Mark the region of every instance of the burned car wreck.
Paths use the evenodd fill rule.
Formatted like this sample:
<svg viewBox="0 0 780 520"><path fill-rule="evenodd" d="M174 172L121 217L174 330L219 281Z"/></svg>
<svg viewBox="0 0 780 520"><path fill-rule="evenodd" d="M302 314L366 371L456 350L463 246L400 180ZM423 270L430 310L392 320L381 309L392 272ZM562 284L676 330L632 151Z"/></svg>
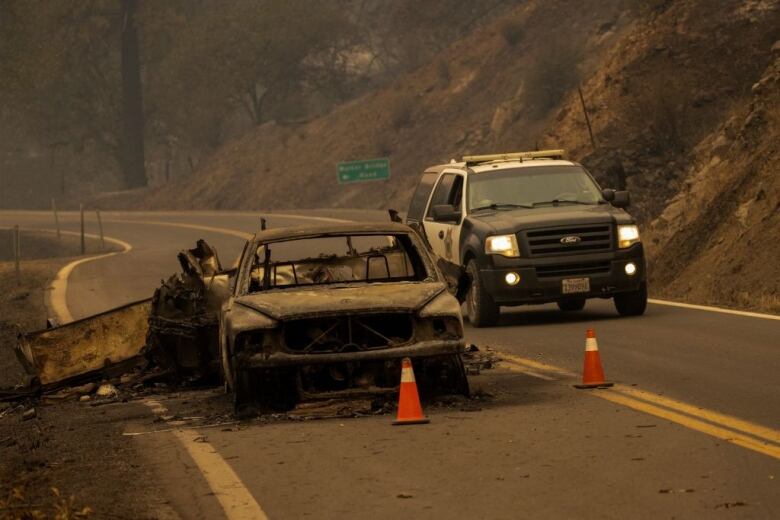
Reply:
<svg viewBox="0 0 780 520"><path fill-rule="evenodd" d="M440 390L468 394L468 385L460 355L464 346L460 303L448 292L446 281L416 233L404 225L389 223L368 225L360 224L310 228L286 228L262 232L247 243L238 266L230 295L221 308L219 332L221 359L225 380L238 405L250 400L277 406L291 406L299 399L359 393L376 394L396 392L400 377L400 362L405 356L413 359L423 393Z"/></svg>
<svg viewBox="0 0 780 520"><path fill-rule="evenodd" d="M152 298L56 328L22 335L17 353L28 372L36 378L43 392L78 382L107 378L118 367L132 366L137 371L156 370L175 384L218 384L223 381L237 408L255 404L276 409L289 409L301 401L350 397L373 397L397 392L403 357L412 358L422 396L440 393L468 394L468 384L461 356L464 350L463 325L457 293L458 281L440 270L419 234L404 224L388 222L263 230L247 241L234 269L222 269L216 251L201 239L195 248L178 253L183 272L164 281ZM52 349L58 349L57 368L51 365ZM86 341L99 329L101 341ZM68 364L74 353L78 353L79 363ZM127 325L112 328L113 321Z"/></svg>

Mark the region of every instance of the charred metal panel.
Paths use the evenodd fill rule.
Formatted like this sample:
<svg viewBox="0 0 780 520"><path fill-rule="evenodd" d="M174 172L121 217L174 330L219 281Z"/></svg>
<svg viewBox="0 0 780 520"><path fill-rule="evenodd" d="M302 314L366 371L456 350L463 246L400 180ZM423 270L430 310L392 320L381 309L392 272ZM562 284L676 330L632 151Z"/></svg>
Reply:
<svg viewBox="0 0 780 520"><path fill-rule="evenodd" d="M143 300L87 318L56 327L22 335L17 348L17 355L27 371L36 376L44 387L100 371L109 366L130 360L140 355L146 343L147 323L149 316L150 300Z"/></svg>

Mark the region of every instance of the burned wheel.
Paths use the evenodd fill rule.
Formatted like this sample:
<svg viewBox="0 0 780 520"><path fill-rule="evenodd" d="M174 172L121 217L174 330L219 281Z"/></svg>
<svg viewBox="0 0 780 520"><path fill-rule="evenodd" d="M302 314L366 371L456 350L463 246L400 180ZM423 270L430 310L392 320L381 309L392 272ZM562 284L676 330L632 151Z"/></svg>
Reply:
<svg viewBox="0 0 780 520"><path fill-rule="evenodd" d="M466 302L469 320L472 325L477 328L495 325L498 322L500 314L500 307L496 304L491 296L487 291L482 282L477 264L474 260L469 260L467 267L467 271L471 279L471 285Z"/></svg>
<svg viewBox="0 0 780 520"><path fill-rule="evenodd" d="M621 316L638 316L644 314L647 304L647 297L648 299L646 283L642 282L639 289L636 291L616 295L614 298L614 302L616 309Z"/></svg>
<svg viewBox="0 0 780 520"><path fill-rule="evenodd" d="M437 396L458 394L468 397L470 393L469 385L461 355L439 356L418 360L413 360L416 379L423 399L429 399Z"/></svg>
<svg viewBox="0 0 780 520"><path fill-rule="evenodd" d="M237 413L245 413L261 411L270 411L281 412L291 410L300 401L294 372L286 370L277 370L273 371L267 370L236 369L233 371L234 385L232 393L234 408Z"/></svg>

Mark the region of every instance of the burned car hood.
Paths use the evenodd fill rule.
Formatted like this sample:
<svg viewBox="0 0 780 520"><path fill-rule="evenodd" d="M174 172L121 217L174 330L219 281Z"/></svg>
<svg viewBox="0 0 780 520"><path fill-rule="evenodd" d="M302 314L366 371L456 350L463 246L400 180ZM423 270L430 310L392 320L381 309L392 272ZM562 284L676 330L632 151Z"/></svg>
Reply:
<svg viewBox="0 0 780 520"><path fill-rule="evenodd" d="M337 315L361 312L392 312L417 311L447 288L443 282L399 282L397 283L376 283L344 287L343 285L307 287L306 288L273 290L263 293L254 293L236 298L235 303L252 309L279 320L316 316Z"/></svg>

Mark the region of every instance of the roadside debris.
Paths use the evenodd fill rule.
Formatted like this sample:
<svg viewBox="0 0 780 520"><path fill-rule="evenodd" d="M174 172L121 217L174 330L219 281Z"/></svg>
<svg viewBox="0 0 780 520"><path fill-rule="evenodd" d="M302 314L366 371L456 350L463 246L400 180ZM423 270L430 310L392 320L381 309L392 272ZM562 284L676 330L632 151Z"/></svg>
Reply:
<svg viewBox="0 0 780 520"><path fill-rule="evenodd" d="M728 509L736 507L741 507L749 505L745 502L741 501L736 501L734 502L727 502L720 504L716 505L715 508L717 509L721 508Z"/></svg>
<svg viewBox="0 0 780 520"><path fill-rule="evenodd" d="M22 413L21 419L24 421L32 419L36 417L37 415L36 409L34 407L26 410Z"/></svg>
<svg viewBox="0 0 780 520"><path fill-rule="evenodd" d="M387 411L385 403L376 400L362 399L330 399L328 400L311 402L307 403L300 403L292 410L286 413L288 418L294 420L310 420L332 418L345 418L374 415L383 413Z"/></svg>
<svg viewBox="0 0 780 520"><path fill-rule="evenodd" d="M471 344L466 347L465 352L461 356L463 360L467 375L479 375L481 370L490 369L495 367L500 358L488 345L483 352L475 344Z"/></svg>
<svg viewBox="0 0 780 520"><path fill-rule="evenodd" d="M20 395L38 385L41 391L48 393L64 387L82 384L91 381L117 376L144 362L142 352L145 340L149 310L149 300L144 300L57 327L20 335L16 351L17 357L27 373L36 377L29 388L18 389Z"/></svg>
<svg viewBox="0 0 780 520"><path fill-rule="evenodd" d="M95 393L96 397L107 398L113 398L118 396L118 391L116 387L110 384L104 384L99 387Z"/></svg>

